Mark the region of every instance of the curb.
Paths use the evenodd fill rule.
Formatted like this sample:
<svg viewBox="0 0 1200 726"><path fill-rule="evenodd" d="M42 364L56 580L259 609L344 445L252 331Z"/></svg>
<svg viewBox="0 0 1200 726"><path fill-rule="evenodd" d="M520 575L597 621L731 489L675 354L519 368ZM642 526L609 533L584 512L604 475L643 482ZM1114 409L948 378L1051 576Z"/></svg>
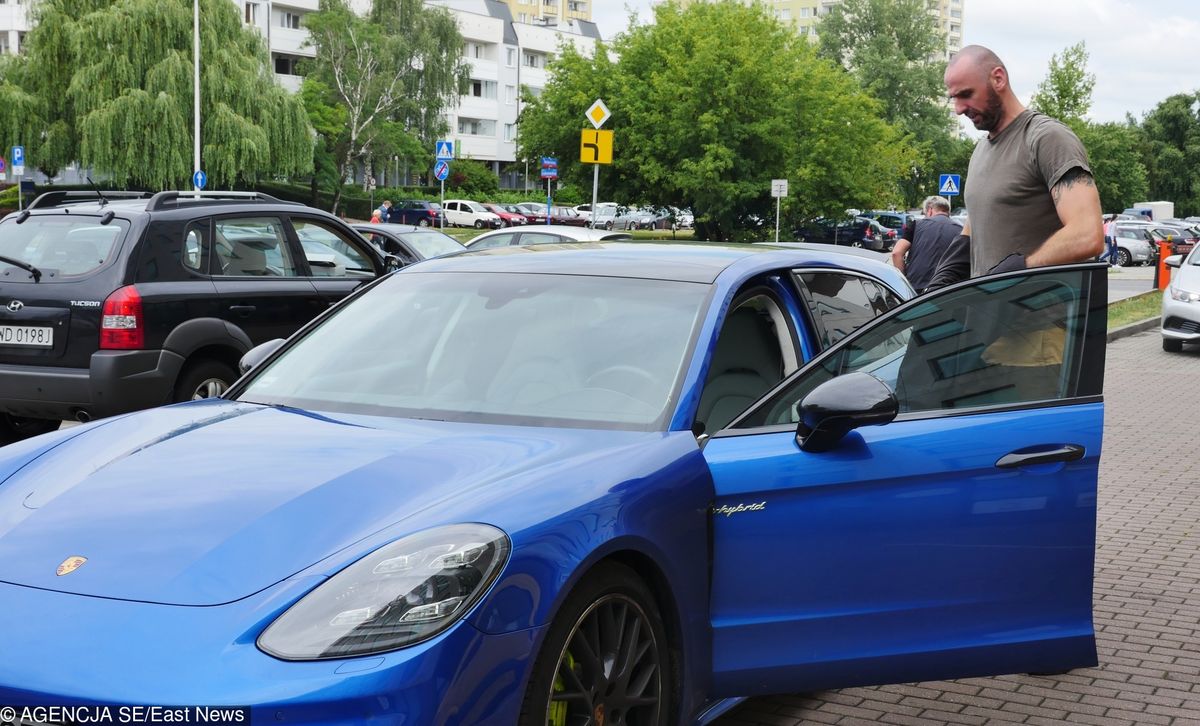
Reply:
<svg viewBox="0 0 1200 726"><path fill-rule="evenodd" d="M1156 328L1160 325L1161 317L1157 316L1137 322L1129 324L1108 332L1107 337L1107 342L1111 343L1117 340L1142 332Z"/></svg>

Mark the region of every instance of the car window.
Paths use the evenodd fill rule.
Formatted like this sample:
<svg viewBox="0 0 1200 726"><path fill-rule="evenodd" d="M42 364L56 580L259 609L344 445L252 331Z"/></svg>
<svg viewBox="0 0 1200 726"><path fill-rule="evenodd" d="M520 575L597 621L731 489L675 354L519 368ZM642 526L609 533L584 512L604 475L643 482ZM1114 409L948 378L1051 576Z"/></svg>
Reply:
<svg viewBox="0 0 1200 726"><path fill-rule="evenodd" d="M234 217L214 219L214 250L218 269L214 273L229 276L271 277L280 276L292 277L300 275L287 244L283 221L276 217Z"/></svg>
<svg viewBox="0 0 1200 726"><path fill-rule="evenodd" d="M1081 395L1076 357L1081 349L1088 317L1083 289L1086 271L1072 270L981 282L922 299L801 372L795 381L751 412L737 427L797 423L797 405L818 385L837 376L856 371L867 372L888 384L897 396L900 413L936 412L1021 403L1052 401Z"/></svg>
<svg viewBox="0 0 1200 726"><path fill-rule="evenodd" d="M443 233L432 230L424 230L422 231L407 232L396 235L409 245L423 258L429 258L451 253L464 251L463 245L453 238Z"/></svg>
<svg viewBox="0 0 1200 726"><path fill-rule="evenodd" d="M28 217L21 224L12 219L0 226L0 255L31 264L42 272L42 282L51 282L63 277L71 277L87 274L97 269L115 254L128 229L128 223L117 218L102 226L98 218L81 215L38 215ZM4 278L26 279L30 273L8 263L0 262L0 272Z"/></svg>
<svg viewBox="0 0 1200 726"><path fill-rule="evenodd" d="M857 275L838 272L814 271L802 271L795 274L810 315L820 348L825 349L842 339L866 322L899 304L899 298L878 285Z"/></svg>
<svg viewBox="0 0 1200 726"><path fill-rule="evenodd" d="M711 432L722 429L739 414L783 380L786 375L797 368L797 360L791 334L780 306L769 294L755 294L735 304L725 318L715 346L696 415L697 430Z"/></svg>
<svg viewBox="0 0 1200 726"><path fill-rule="evenodd" d="M373 277L375 270L370 258L340 233L328 225L316 220L292 217L292 224L300 241L313 276L330 277Z"/></svg>
<svg viewBox="0 0 1200 726"><path fill-rule="evenodd" d="M556 234L540 232L526 232L521 234L517 244L524 245L542 244L566 242L573 241L568 238Z"/></svg>
<svg viewBox="0 0 1200 726"><path fill-rule="evenodd" d="M484 238L472 243L469 249L484 249L509 245L514 243L515 234L511 233L499 234Z"/></svg>

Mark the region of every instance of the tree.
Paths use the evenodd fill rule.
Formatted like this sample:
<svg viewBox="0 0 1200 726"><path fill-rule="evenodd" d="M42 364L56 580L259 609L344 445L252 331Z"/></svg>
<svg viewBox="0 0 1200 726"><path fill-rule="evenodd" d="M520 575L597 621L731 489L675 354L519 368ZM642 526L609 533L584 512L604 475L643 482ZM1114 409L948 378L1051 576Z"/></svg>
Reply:
<svg viewBox="0 0 1200 726"><path fill-rule="evenodd" d="M591 127L582 114L599 95L614 113L605 127L614 130L614 163L601 171L602 196L632 202L692 208L696 214L699 235L715 239L736 239L774 216L775 205L769 194L771 178L790 178L789 212L797 218L835 212L895 196L895 179L913 160L890 126L878 117L878 103L865 96L844 72L816 56L809 44L758 6L727 0L680 7L672 2L656 6L654 24L630 27L614 44L615 62L601 45L590 59L565 46L551 67L551 79L538 99L526 95L517 137L522 156L557 155L560 173L570 185L590 189L592 168L577 161L581 129Z"/></svg>
<svg viewBox="0 0 1200 726"><path fill-rule="evenodd" d="M324 114L327 106L343 108L345 121L340 129L326 128L324 146L334 154L338 180L346 179L356 162L399 155L425 163L435 136L445 128L441 112L466 90L469 69L461 55L462 40L454 20L444 8L426 7L421 0L375 0L368 17L354 13L346 0L320 0L320 10L305 17L311 43L316 49L316 58L305 66L315 84L306 99L311 103L310 113ZM335 189L334 210L340 201L341 183Z"/></svg>
<svg viewBox="0 0 1200 726"><path fill-rule="evenodd" d="M939 159L955 154L954 120L943 100L943 86L945 37L928 11L926 0L845 0L833 7L817 26L819 53L847 69L867 93L880 101L882 117L900 130L917 152L917 161L901 178L901 186L906 202L911 206L936 189L937 175L947 169L939 165Z"/></svg>
<svg viewBox="0 0 1200 726"><path fill-rule="evenodd" d="M76 160L109 176L114 183L156 189L185 187L192 175L193 109L192 4L183 0L45 0L34 7L34 24L25 41L26 55L0 68L0 127L4 144L23 143L32 162L49 174ZM267 175L288 175L308 171L312 165L311 133L300 101L275 83L264 42L255 31L243 25L237 8L225 0L201 0L201 39L202 165L215 185L225 186Z"/></svg>
<svg viewBox="0 0 1200 726"><path fill-rule="evenodd" d="M1031 101L1031 107L1047 115L1065 122L1082 120L1090 110L1092 94L1095 83L1095 76L1087 71L1088 55L1084 40L1063 50L1062 56L1052 55L1047 77L1041 81Z"/></svg>
<svg viewBox="0 0 1200 726"><path fill-rule="evenodd" d="M1200 166L1200 92L1172 95L1160 103L1147 115L1142 124L1144 139L1144 158L1149 175L1150 196L1156 199L1175 201L1176 215L1181 217L1200 214L1200 177L1195 173Z"/></svg>
<svg viewBox="0 0 1200 726"><path fill-rule="evenodd" d="M488 166L481 162L469 159L456 159L451 165L451 170L446 183L447 188L467 197L481 197L492 198L499 190L498 177Z"/></svg>
<svg viewBox="0 0 1200 726"><path fill-rule="evenodd" d="M1072 125L1086 148L1103 209L1118 212L1147 197L1149 189L1147 172L1139 152L1139 129L1127 123L1077 123Z"/></svg>

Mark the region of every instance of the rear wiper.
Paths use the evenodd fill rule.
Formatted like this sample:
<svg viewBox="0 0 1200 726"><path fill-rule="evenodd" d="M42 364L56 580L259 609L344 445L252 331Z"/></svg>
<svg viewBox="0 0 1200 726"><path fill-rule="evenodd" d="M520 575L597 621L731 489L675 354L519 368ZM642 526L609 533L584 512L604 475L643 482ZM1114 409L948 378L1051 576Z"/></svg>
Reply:
<svg viewBox="0 0 1200 726"><path fill-rule="evenodd" d="M23 269L31 273L36 283L39 282L42 276L42 272L31 264L15 259L6 256L0 255L0 262L7 263Z"/></svg>

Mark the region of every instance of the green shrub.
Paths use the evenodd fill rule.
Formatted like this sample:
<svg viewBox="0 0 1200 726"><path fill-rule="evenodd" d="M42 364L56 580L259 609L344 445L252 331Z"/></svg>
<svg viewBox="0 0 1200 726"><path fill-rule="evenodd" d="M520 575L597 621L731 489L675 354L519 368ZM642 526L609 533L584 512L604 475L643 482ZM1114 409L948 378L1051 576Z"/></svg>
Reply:
<svg viewBox="0 0 1200 726"><path fill-rule="evenodd" d="M465 196L469 198L491 198L499 192L499 180L489 167L481 162L469 159L457 159L450 163L450 174L446 181L446 190L454 190L456 196Z"/></svg>

